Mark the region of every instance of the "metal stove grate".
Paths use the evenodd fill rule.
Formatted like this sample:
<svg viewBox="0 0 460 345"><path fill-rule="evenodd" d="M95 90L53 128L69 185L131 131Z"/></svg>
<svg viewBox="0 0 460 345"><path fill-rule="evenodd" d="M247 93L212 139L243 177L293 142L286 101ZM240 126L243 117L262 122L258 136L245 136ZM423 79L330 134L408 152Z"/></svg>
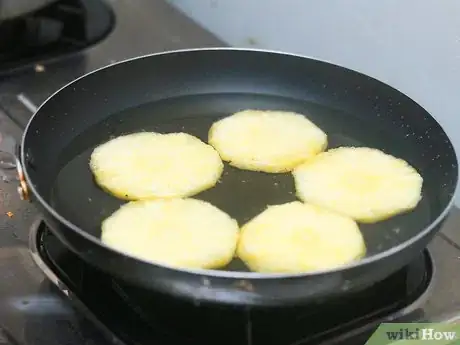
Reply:
<svg viewBox="0 0 460 345"><path fill-rule="evenodd" d="M98 326L113 344L190 345L194 344L213 345L241 344L250 345L307 345L314 344L343 345L364 343L375 328L381 323L398 319L419 320L423 318L419 313L431 290L434 279L434 266L429 252L425 251L411 264L387 279L356 295L315 306L309 306L287 310L244 310L192 304L162 295L153 296L149 293L116 281L82 261L67 249L46 227L43 222L38 222L31 231L30 246L34 260L57 287L91 320Z"/></svg>

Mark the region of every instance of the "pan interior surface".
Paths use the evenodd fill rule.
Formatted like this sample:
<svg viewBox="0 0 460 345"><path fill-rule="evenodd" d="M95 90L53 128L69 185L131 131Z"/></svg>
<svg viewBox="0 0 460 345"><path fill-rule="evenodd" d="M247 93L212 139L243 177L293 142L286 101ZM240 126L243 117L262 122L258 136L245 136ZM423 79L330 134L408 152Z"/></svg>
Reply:
<svg viewBox="0 0 460 345"><path fill-rule="evenodd" d="M52 204L58 212L75 224L99 238L101 222L125 202L120 200L101 190L94 182L88 163L91 152L98 145L119 135L142 131L153 131L161 133L177 132L182 131L196 136L206 142L208 131L214 121L243 109L263 109L293 111L304 114L327 133L329 142L328 148L343 146L363 146L374 147L407 160L420 170L420 162L417 158L418 146L407 137L395 135L390 128L376 126L372 117L365 117L309 102L280 97L251 94L212 94L208 95L186 96L149 103L114 114L76 137L62 153L60 159L60 167L52 192ZM199 194L195 197L209 202L223 210L238 221L241 225L265 209L267 205L279 204L296 200L292 174L270 174L240 170L226 165L222 178L215 187ZM372 255L386 250L416 235L420 230L429 225L437 211L432 209L434 204L429 194L424 192L422 200L414 211L374 225L360 225L368 250L367 255ZM247 270L236 260L226 270Z"/></svg>

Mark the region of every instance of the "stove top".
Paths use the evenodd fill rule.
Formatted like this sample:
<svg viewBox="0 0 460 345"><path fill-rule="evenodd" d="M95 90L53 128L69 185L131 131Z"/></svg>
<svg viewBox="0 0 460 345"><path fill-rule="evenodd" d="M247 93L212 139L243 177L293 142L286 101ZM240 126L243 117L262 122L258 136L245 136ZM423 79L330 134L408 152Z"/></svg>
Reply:
<svg viewBox="0 0 460 345"><path fill-rule="evenodd" d="M68 254L38 220L39 215L31 203L21 202L16 192L16 184L6 176L2 176L0 186L0 344L42 345L183 344L201 342L206 345L206 339L197 340L194 328L178 328L173 336L163 334L171 331L170 320L200 317L203 324L214 319L205 306L197 308L164 297L152 299L139 292L109 279L89 268ZM352 307L336 307L344 304L335 304L313 315L294 310L277 314L267 311L244 313L229 310L219 311L218 325L206 323L211 330L210 335L220 333L219 344L226 339L234 344L247 344L248 336L254 345L262 342L260 327L270 330L270 340L277 341L278 345L297 344L308 344L304 325L308 324L310 343L335 340L342 344L347 337L356 341L355 333L361 334L364 326L384 319L402 316L411 320L428 320L455 319L460 308L460 234L457 227L460 222L460 210L454 209L444 228L429 246L429 256L426 252L411 265L383 285L375 287L374 296L380 296L367 305L351 300ZM106 0L115 18L115 25L108 36L76 53L50 60L43 56L10 74L0 75L0 145L9 145L8 136L19 139L34 107L40 104L56 90L77 77L105 65L131 57L160 51L199 47L224 46L222 42L161 0ZM223 333L221 320L232 320L230 330L237 330L230 335ZM288 321L291 325L286 335L281 332L280 326ZM29 249L29 233L32 240L33 259ZM391 293L382 287L392 283ZM116 312L108 312L108 306L115 308ZM333 332L324 332L324 328L332 328ZM172 307L165 309L165 303Z"/></svg>
<svg viewBox="0 0 460 345"><path fill-rule="evenodd" d="M262 345L271 344L275 345L340 344L353 344L364 343L372 332L381 322L405 319L422 320L424 316L421 308L429 297L434 283L435 274L432 258L428 251L423 252L409 265L385 280L360 293L326 303L286 309L269 309L247 310L225 307L198 305L163 295L155 295L115 280L85 263L69 250L48 230L43 222L37 222L32 228L30 234L30 247L34 260L51 281L72 301L87 318L93 321L109 341L128 345L141 344L179 344L228 345L241 344Z"/></svg>
<svg viewBox="0 0 460 345"><path fill-rule="evenodd" d="M59 0L39 10L24 16L0 22L0 74L15 72L19 69L26 68L32 64L51 59L61 58L65 55L77 52L105 38L112 30L114 23L114 16L110 6L103 1L97 0Z"/></svg>

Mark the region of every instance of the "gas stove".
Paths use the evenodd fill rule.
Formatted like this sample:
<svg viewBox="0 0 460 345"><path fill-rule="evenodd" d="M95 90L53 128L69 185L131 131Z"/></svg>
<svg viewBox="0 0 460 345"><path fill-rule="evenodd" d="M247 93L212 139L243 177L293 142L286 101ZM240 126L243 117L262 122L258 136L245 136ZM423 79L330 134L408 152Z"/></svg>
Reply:
<svg viewBox="0 0 460 345"><path fill-rule="evenodd" d="M277 344L281 345L337 344L355 344L358 338L364 343L379 323L405 318L422 320L424 316L422 306L430 296L436 276L431 255L427 250L405 268L363 292L315 306L310 305L305 307L248 310L197 304L163 295L156 295L116 280L89 266L63 246L61 242L49 231L43 222L37 222L30 230L30 249L36 263L53 283L70 299L81 308L84 314L100 328L108 339L125 345L144 344L186 344L221 345L246 344L256 345Z"/></svg>
<svg viewBox="0 0 460 345"><path fill-rule="evenodd" d="M0 74L6 74L16 72L20 69L29 67L44 60L59 58L79 51L100 41L110 33L114 25L114 15L111 8L103 1L81 0L61 0L52 3L44 8L17 18L0 22Z"/></svg>
<svg viewBox="0 0 460 345"><path fill-rule="evenodd" d="M80 345L143 344L165 345L210 344L258 345L355 344L364 343L370 333L380 322L393 320L416 321L455 320L460 309L460 269L460 235L457 226L460 222L460 210L454 209L444 228L425 251L409 265L384 281L359 294L317 306L262 310L240 310L192 304L165 296L154 296L114 280L84 263L67 250L42 223L33 205L19 200L14 182L6 169L0 180L0 344ZM79 36L81 41L69 39L75 32L62 31L51 45L43 44L40 50L29 49L26 56L18 53L21 59L0 54L5 60L0 60L0 147L11 144L10 137L18 141L33 110L56 90L75 78L94 69L131 57L160 51L198 47L223 46L223 43L162 1L154 0L107 1L98 7L104 14L95 15L87 7L82 17L81 6L90 2L72 0L60 0L52 6L69 5L80 8L79 21L87 26L98 17L100 28L88 36ZM53 16L56 22L66 23L63 7L58 10L43 9L34 19ZM0 163L4 168L13 163L0 154Z"/></svg>

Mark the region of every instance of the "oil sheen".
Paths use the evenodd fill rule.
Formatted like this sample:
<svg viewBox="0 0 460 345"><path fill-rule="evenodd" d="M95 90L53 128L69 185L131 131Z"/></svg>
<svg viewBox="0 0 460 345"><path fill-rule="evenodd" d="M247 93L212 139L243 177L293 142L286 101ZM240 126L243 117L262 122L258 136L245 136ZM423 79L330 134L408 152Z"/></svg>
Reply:
<svg viewBox="0 0 460 345"><path fill-rule="evenodd" d="M52 203L59 213L87 232L99 238L101 222L125 202L114 197L103 191L95 184L88 164L91 153L95 147L112 138L125 134L143 131L152 131L162 133L185 132L195 136L206 142L209 129L214 121L245 109L277 110L297 112L303 114L328 134L328 148L343 146L364 146L377 148L395 156L407 160L417 168L417 162L411 161L411 154L414 150L413 144L405 136L395 132L382 120L381 124L376 125L375 117L368 118L362 114L350 114L318 104L288 98L251 94L220 94L211 95L185 96L142 105L113 114L104 121L79 134L63 152L60 158L61 163L55 182L51 198ZM223 175L216 186L195 196L195 197L209 202L226 212L242 225L270 205L280 204L296 200L292 174L270 174L240 170L226 165ZM386 250L411 237L430 222L428 197L424 196L415 210L407 214L395 217L390 220L370 225L360 225L370 255ZM241 263L233 262L228 269L243 270Z"/></svg>

